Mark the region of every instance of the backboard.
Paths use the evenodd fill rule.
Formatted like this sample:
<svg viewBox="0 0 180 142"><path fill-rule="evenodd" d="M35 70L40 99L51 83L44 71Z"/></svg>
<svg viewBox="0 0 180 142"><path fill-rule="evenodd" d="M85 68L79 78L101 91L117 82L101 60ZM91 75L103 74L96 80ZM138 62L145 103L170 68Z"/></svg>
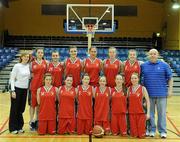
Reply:
<svg viewBox="0 0 180 142"><path fill-rule="evenodd" d="M87 25L94 25L93 29L95 32L96 33L110 33L114 32L115 27L114 26L114 5L110 4L67 4L66 10L67 16L66 23L67 23L65 28L68 33L87 33Z"/></svg>

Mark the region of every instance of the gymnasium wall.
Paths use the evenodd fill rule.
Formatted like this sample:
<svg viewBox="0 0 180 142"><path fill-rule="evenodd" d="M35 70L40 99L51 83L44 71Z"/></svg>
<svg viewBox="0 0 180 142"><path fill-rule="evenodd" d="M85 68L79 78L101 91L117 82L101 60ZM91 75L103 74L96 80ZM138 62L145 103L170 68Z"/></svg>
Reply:
<svg viewBox="0 0 180 142"><path fill-rule="evenodd" d="M18 0L14 1L11 1L9 5L10 8L6 9L5 14L5 26L9 31L10 34L17 35L48 35L65 36L69 36L69 34L64 33L63 26L63 19L67 18L64 16L49 16L41 15L41 4L61 4L72 3L72 0L60 0L62 1L56 0ZM109 3L117 5L136 5L138 9L138 17L132 17L128 16L124 17L115 17L119 22L119 29L114 34L100 35L95 35L95 37L104 36L118 36L141 37L151 37L153 32L160 32L163 23L163 19L164 11L163 4L149 1L145 0L91 0L91 3L102 3L106 4ZM88 3L90 0L82 0L84 1L77 0L73 0L73 3Z"/></svg>
<svg viewBox="0 0 180 142"><path fill-rule="evenodd" d="M2 45L3 36L1 35L3 35L4 25L4 8L1 4L0 7L0 45Z"/></svg>
<svg viewBox="0 0 180 142"><path fill-rule="evenodd" d="M180 15L180 10L173 10L171 7L172 3L171 0L166 0L165 5L164 3L165 11L164 21L164 25L163 27L165 28L162 28L163 38L165 43L165 47L168 49L175 50L180 50L180 43L179 45L180 39L179 33L180 29L179 17Z"/></svg>

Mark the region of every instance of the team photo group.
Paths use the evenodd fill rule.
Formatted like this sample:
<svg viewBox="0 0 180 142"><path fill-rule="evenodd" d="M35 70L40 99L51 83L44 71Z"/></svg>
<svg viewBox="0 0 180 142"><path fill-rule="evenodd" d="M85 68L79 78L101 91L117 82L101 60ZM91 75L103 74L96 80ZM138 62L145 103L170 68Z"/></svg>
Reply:
<svg viewBox="0 0 180 142"><path fill-rule="evenodd" d="M77 57L78 48L74 46L69 48L69 57L64 61L60 61L60 55L58 51L54 50L51 54L51 61L45 60L43 48L37 48L35 52L35 57L26 52L21 53L19 63L15 64L11 73L10 82L11 105L10 109L9 126L10 133L15 134L23 133L25 132L23 128L24 124L23 113L26 107L26 101L28 98L28 103L30 107L29 114L29 127L31 131L37 131L37 133L41 135L50 134L76 134L80 135L93 133L93 127L99 125L104 131L104 135L125 136L138 137L136 138L154 137L157 130L161 138L167 138L166 117L167 98L172 96L173 86L172 72L170 66L165 62L159 59L159 52L155 49L150 49L147 54L147 62L142 62L137 59L137 51L133 49L129 49L128 53L127 60L123 62L117 58L117 49L111 46L108 50L108 58L102 61L101 59L97 58L97 48L92 46L89 50L89 54L87 58L82 60ZM155 121L156 109L157 111L157 125Z"/></svg>

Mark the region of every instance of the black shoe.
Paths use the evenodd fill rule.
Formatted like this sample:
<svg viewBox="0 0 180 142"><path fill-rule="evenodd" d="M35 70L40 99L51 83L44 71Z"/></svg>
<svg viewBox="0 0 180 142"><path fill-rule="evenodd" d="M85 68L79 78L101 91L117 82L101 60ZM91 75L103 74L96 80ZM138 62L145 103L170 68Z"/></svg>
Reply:
<svg viewBox="0 0 180 142"><path fill-rule="evenodd" d="M34 127L37 131L38 127L38 121L37 119L34 123Z"/></svg>
<svg viewBox="0 0 180 142"><path fill-rule="evenodd" d="M29 122L29 126L31 131L35 131L35 122Z"/></svg>

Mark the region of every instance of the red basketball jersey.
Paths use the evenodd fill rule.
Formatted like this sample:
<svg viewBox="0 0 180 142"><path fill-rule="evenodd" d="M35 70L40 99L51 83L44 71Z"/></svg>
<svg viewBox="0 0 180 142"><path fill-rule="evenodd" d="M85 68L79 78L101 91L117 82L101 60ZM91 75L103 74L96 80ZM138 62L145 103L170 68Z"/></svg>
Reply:
<svg viewBox="0 0 180 142"><path fill-rule="evenodd" d="M63 67L60 62L56 65L55 65L52 63L49 64L48 68L48 72L52 74L52 82L53 86L55 86L59 88L61 86L62 86L63 77L63 73L64 71Z"/></svg>
<svg viewBox="0 0 180 142"><path fill-rule="evenodd" d="M138 61L134 61L136 62L132 65L130 64L129 60L127 60L125 61L124 70L125 82L125 86L128 87L131 85L132 85L131 82L131 75L135 72L139 74L140 76L140 65Z"/></svg>
<svg viewBox="0 0 180 142"><path fill-rule="evenodd" d="M144 113L143 106L143 90L142 90L143 88L140 84L137 89L133 93L132 86L129 87L129 113L137 114L142 113Z"/></svg>
<svg viewBox="0 0 180 142"><path fill-rule="evenodd" d="M104 92L101 92L99 87L97 87L95 93L95 108L94 106L95 115L94 117L95 121L108 121L109 109L109 101L110 91L109 87L106 87L106 88Z"/></svg>
<svg viewBox="0 0 180 142"><path fill-rule="evenodd" d="M84 69L86 74L87 72L90 77L90 85L94 86L98 86L99 79L99 75L101 70L101 60L97 58L93 61L89 58L85 59L85 65Z"/></svg>
<svg viewBox="0 0 180 142"><path fill-rule="evenodd" d="M112 63L111 63L110 59L106 59L104 63L104 75L106 76L107 82L107 86L111 87L115 87L115 78L118 73L120 68L121 62L117 59Z"/></svg>
<svg viewBox="0 0 180 142"><path fill-rule="evenodd" d="M37 60L34 60L32 63L31 69L32 67L31 72L33 73L33 77L32 77L30 89L33 90L37 90L39 88L43 86L43 79L45 72L46 74L47 68L47 64L45 60L41 60L43 61L40 63L37 62Z"/></svg>
<svg viewBox="0 0 180 142"><path fill-rule="evenodd" d="M55 87L51 87L49 91L48 92L44 86L40 88L40 100L39 115L38 119L41 120L55 120L56 118L56 103L55 105L56 97L56 91Z"/></svg>
<svg viewBox="0 0 180 142"><path fill-rule="evenodd" d="M123 90L118 91L116 88L113 88L111 94L111 103L112 113L115 114L126 113L127 111L127 99L123 91Z"/></svg>
<svg viewBox="0 0 180 142"><path fill-rule="evenodd" d="M78 58L73 62L69 59L71 58L68 58L65 63L66 70L65 68L66 73L65 71L66 77L68 75L72 75L73 79L73 87L77 87L80 83L81 79L81 68L82 68L80 59Z"/></svg>
<svg viewBox="0 0 180 142"><path fill-rule="evenodd" d="M59 106L59 118L74 118L75 116L75 99L76 95L75 88L73 87L69 90L67 90L65 86L63 86L60 88L59 97L59 101L60 99Z"/></svg>
<svg viewBox="0 0 180 142"><path fill-rule="evenodd" d="M80 119L92 119L92 104L93 90L92 86L89 86L86 90L84 89L83 88L81 84L78 88L78 110L77 117Z"/></svg>

